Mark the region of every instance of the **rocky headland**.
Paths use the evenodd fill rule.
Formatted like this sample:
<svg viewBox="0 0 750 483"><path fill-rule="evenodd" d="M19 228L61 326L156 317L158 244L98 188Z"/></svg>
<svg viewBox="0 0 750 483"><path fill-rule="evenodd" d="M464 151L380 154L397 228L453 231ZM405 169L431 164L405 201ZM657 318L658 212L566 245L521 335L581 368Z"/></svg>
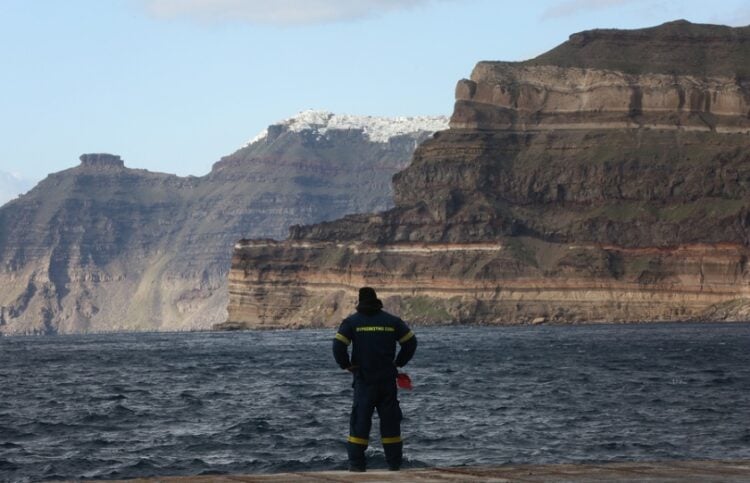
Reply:
<svg viewBox="0 0 750 483"><path fill-rule="evenodd" d="M242 148L218 161L205 177L185 177L128 168L119 156L104 154L83 154L79 166L50 175L26 194L0 207L0 334L65 333L115 331L207 329L226 320L227 282L233 244L243 237L277 239L287 236L290 225L338 218L348 213L393 207L391 176L407 165L416 146L435 131L447 127L448 118L382 118L340 115L317 111L308 111L273 125Z"/></svg>
<svg viewBox="0 0 750 483"><path fill-rule="evenodd" d="M458 82L450 126L419 146L409 167L393 176L395 207L386 211L352 215L333 221L293 228L287 241L241 240L235 247L229 279L229 323L237 327L335 326L352 308L359 285L375 285L388 308L415 322L484 324L743 320L750 317L750 29L678 21L640 30L595 30L578 33L552 51L525 62L479 62L469 78Z"/></svg>

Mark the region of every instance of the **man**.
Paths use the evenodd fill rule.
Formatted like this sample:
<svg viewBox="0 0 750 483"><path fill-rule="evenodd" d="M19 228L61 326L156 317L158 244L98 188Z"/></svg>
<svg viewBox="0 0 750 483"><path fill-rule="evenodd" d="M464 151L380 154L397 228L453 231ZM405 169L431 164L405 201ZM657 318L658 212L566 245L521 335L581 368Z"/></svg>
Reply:
<svg viewBox="0 0 750 483"><path fill-rule="evenodd" d="M382 310L383 305L373 288L364 287L359 290L358 304L355 313L345 319L336 333L333 344L334 358L341 368L350 371L354 377L354 395L350 423L350 431L347 444L350 471L366 471L365 449L367 449L373 411L376 407L380 420L380 431L386 459L389 469L395 471L399 470L402 462L402 441L399 428L402 416L397 397L396 378L398 374L397 367L404 367L413 356L417 345L416 336L401 319ZM347 349L353 343L351 362ZM396 341L402 346L396 357Z"/></svg>

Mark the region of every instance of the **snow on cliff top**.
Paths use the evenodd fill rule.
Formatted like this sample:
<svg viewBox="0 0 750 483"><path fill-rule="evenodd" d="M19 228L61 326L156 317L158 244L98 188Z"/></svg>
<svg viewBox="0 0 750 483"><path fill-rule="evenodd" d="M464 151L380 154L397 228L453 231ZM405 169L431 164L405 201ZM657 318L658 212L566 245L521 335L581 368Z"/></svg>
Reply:
<svg viewBox="0 0 750 483"><path fill-rule="evenodd" d="M307 110L299 113L295 116L274 124L286 127L289 131L298 132L308 130L315 131L322 135L328 130L362 130L368 137L371 142L379 142L386 143L393 137L421 131L433 132L448 129L449 118L445 116L405 117L388 118L384 117L348 115L315 110ZM250 145L267 137L267 128L246 144Z"/></svg>

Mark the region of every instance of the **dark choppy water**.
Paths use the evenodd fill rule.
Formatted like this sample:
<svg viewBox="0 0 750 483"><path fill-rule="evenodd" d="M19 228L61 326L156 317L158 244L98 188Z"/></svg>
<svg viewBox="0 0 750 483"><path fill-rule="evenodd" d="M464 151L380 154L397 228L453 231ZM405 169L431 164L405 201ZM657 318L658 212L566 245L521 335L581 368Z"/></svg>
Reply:
<svg viewBox="0 0 750 483"><path fill-rule="evenodd" d="M344 469L351 378L337 369L329 352L333 330L285 332L103 335L0 339L0 481L76 478L116 478L165 475ZM418 328L420 346L409 371L416 391L401 394L406 452L409 466L527 463L686 458L750 458L750 325L668 325L660 324L556 327L464 328ZM384 466L381 450L376 443L371 467ZM377 421L371 438L377 440Z"/></svg>

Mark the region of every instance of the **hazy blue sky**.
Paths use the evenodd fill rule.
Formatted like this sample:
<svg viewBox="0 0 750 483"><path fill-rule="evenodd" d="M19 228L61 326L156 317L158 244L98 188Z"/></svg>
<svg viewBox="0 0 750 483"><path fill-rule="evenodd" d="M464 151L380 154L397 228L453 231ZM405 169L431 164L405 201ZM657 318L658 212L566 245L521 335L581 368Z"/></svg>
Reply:
<svg viewBox="0 0 750 483"><path fill-rule="evenodd" d="M0 0L0 170L31 180L76 165L79 153L108 152L121 155L128 166L187 175L207 174L212 163L237 148L269 124L310 108L353 114L393 116L451 114L455 81L468 76L478 60L520 60L535 56L566 40L570 33L597 27L638 28L680 18L703 23L750 24L750 4L745 0L529 0L523 1L471 0Z"/></svg>

